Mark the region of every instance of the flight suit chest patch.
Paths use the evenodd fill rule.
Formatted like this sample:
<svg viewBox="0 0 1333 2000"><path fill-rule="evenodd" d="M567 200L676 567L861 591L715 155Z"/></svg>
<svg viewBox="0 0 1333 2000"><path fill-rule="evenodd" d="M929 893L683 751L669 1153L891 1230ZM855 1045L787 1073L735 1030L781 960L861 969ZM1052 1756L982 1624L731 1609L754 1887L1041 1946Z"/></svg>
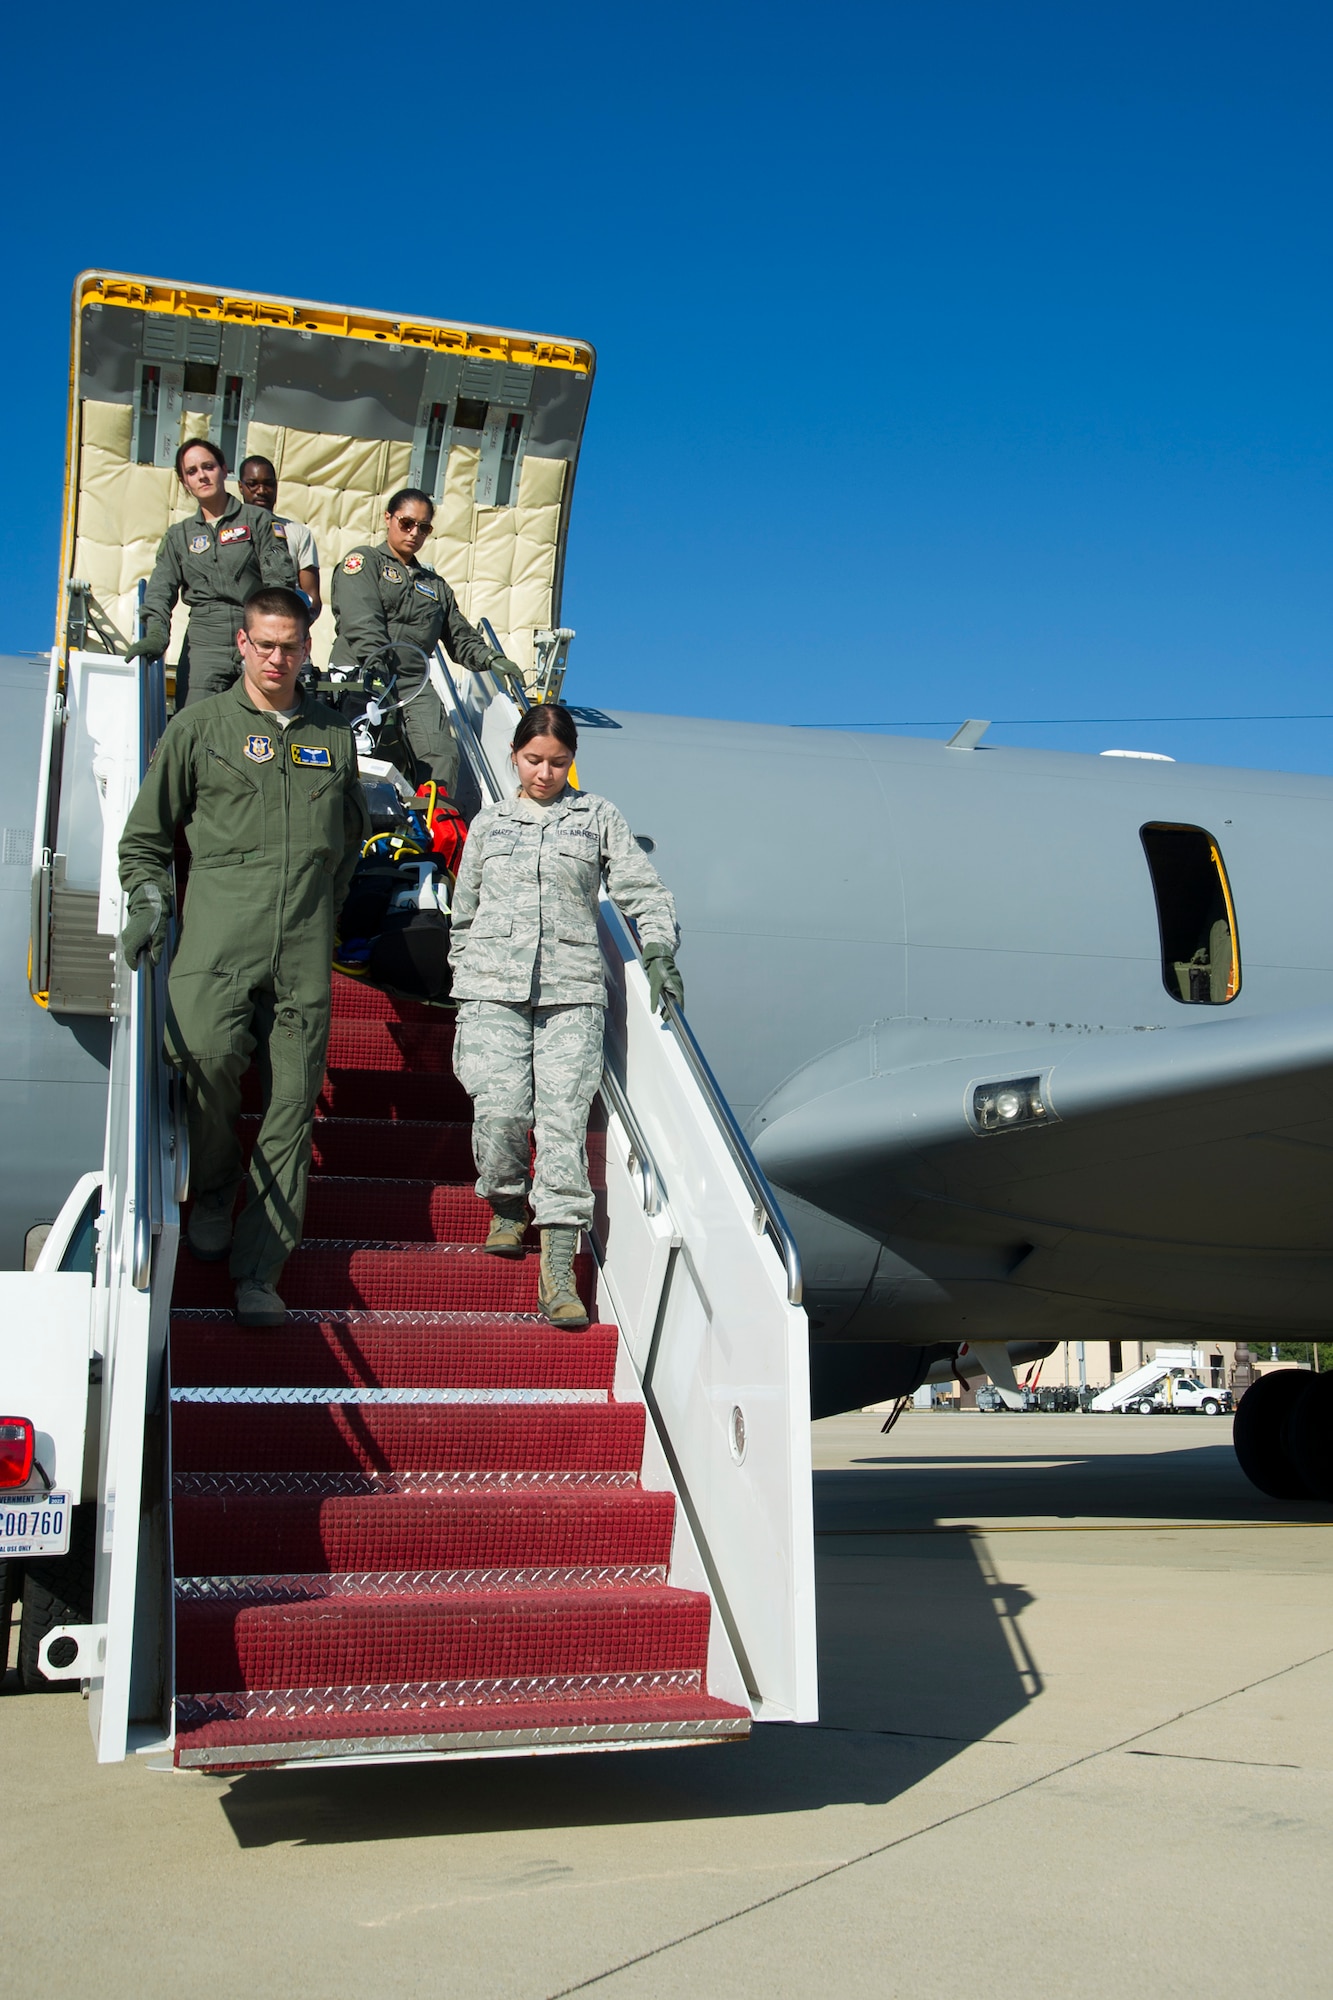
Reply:
<svg viewBox="0 0 1333 2000"><path fill-rule="evenodd" d="M207 552L210 546L210 538L205 532L192 537L189 543L190 552L197 554Z"/></svg>
<svg viewBox="0 0 1333 2000"><path fill-rule="evenodd" d="M242 523L224 527L218 531L218 544L223 546L236 543L247 542L252 539L251 530L248 524Z"/></svg>
<svg viewBox="0 0 1333 2000"><path fill-rule="evenodd" d="M273 760L274 754L273 740L269 735L249 734L246 739L243 752L247 759L256 763L266 763Z"/></svg>
<svg viewBox="0 0 1333 2000"><path fill-rule="evenodd" d="M438 602L438 592L435 585L417 581L414 586L415 590L428 597L434 602Z"/></svg>
<svg viewBox="0 0 1333 2000"><path fill-rule="evenodd" d="M393 584L401 584L403 580L402 572L392 564L385 564L381 573L384 581Z"/></svg>
<svg viewBox="0 0 1333 2000"><path fill-rule="evenodd" d="M294 743L290 746L292 763L300 767L330 768L332 763L331 753L328 748L321 746L310 746Z"/></svg>

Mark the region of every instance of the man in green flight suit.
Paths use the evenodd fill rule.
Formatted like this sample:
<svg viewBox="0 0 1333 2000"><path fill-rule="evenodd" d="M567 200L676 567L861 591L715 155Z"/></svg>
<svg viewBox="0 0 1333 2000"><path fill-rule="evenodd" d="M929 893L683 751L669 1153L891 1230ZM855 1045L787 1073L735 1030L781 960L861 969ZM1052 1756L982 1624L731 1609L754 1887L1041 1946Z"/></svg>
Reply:
<svg viewBox="0 0 1333 2000"><path fill-rule="evenodd" d="M331 604L338 630L329 660L332 668L366 664L373 654L385 664L385 649L406 641L400 660L390 651L387 666L398 674L396 696L407 704L396 714L410 760L415 760L414 784L433 778L445 791L452 791L458 771L458 750L442 705L413 646L429 657L441 639L454 662L474 672L491 670L522 687L522 669L492 649L459 610L451 587L432 567L419 562L417 552L432 531L435 505L426 493L409 487L392 495L386 513L386 541L353 549L337 566L332 579Z"/></svg>
<svg viewBox="0 0 1333 2000"><path fill-rule="evenodd" d="M168 645L173 608L182 596L191 614L177 672L176 711L230 687L242 669L235 638L243 607L251 593L265 585L295 587L298 579L286 544L274 534L272 513L242 501L226 492L227 464L219 448L206 440L190 440L176 454L176 475L198 503L196 514L171 526L162 540L143 601L144 637L128 651L127 657L160 655Z"/></svg>
<svg viewBox="0 0 1333 2000"><path fill-rule="evenodd" d="M341 717L295 685L308 651L309 607L294 590L264 587L249 598L237 639L243 678L225 692L191 706L168 723L127 822L118 853L126 906L121 948L132 966L146 950L156 964L167 931L176 829L184 825L192 856L188 893L169 983L167 1054L184 1076L190 1134L192 1210L186 1235L192 1252L207 1262L229 1257L242 1325L281 1325L286 1311L276 1281L302 1234L315 1100L322 1081L330 1018L331 959L335 922L369 829L351 730ZM254 1055L259 1063L264 1113L249 1167L246 1205L232 1235L232 1210L244 1167L237 1131L242 1077Z"/></svg>

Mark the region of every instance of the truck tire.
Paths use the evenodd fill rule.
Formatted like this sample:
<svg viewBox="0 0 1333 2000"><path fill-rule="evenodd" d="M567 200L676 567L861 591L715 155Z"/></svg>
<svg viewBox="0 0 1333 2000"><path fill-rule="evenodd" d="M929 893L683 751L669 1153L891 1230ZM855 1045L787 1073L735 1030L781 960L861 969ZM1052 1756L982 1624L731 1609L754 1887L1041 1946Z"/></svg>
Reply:
<svg viewBox="0 0 1333 2000"><path fill-rule="evenodd" d="M38 1664L39 1646L48 1633L59 1626L88 1624L92 1619L96 1504L85 1504L73 1508L69 1553L62 1557L34 1558L25 1563L19 1643L19 1673L24 1692L37 1693L79 1689L79 1680L49 1681Z"/></svg>
<svg viewBox="0 0 1333 2000"><path fill-rule="evenodd" d="M1291 1420L1312 1377L1295 1370L1285 1370L1258 1378L1240 1399L1233 1424L1233 1445L1242 1471L1260 1491L1275 1499L1291 1500L1308 1498L1303 1478L1296 1466L1290 1447Z"/></svg>
<svg viewBox="0 0 1333 2000"><path fill-rule="evenodd" d="M1218 1416L1221 1412L1221 1405L1216 1399L1208 1398L1201 1405L1202 1413L1207 1416L1212 1417Z"/></svg>
<svg viewBox="0 0 1333 2000"><path fill-rule="evenodd" d="M1305 1391L1295 1402L1288 1423L1288 1441L1293 1464L1309 1498L1323 1502L1333 1500L1333 1375L1322 1374L1305 1378Z"/></svg>
<svg viewBox="0 0 1333 2000"><path fill-rule="evenodd" d="M1137 1413L1144 1416L1149 1416L1154 1413L1155 1406L1151 1400L1145 1399L1139 1401L1136 1406Z"/></svg>

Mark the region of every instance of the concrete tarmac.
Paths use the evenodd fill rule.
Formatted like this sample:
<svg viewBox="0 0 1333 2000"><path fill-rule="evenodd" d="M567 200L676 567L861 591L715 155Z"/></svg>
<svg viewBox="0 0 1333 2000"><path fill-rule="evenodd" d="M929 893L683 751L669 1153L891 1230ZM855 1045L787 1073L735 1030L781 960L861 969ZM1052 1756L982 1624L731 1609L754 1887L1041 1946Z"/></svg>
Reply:
<svg viewBox="0 0 1333 2000"><path fill-rule="evenodd" d="M234 1999L541 2000L546 1996L922 2000L1172 1996L1280 2000L1329 1992L1333 1933L1333 1510L1266 1502L1238 1474L1225 1420L910 1412L886 1438L875 1415L848 1415L815 1426L823 1719L812 1728L761 1727L743 1746L219 1778L94 1765L83 1703L70 1693L0 1699L6 1828L0 1910L7 1984L50 2000Z"/></svg>

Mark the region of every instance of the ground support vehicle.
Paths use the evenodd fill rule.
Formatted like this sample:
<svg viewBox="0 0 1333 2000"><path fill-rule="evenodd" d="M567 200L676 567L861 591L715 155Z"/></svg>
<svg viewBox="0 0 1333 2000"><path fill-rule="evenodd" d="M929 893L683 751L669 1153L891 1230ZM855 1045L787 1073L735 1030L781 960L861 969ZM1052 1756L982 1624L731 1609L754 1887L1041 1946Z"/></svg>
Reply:
<svg viewBox="0 0 1333 2000"><path fill-rule="evenodd" d="M1095 1415L1115 1411L1149 1415L1161 1412L1188 1413L1216 1416L1231 1412L1234 1401L1230 1390L1207 1387L1187 1368L1166 1360L1153 1360L1091 1398L1086 1408Z"/></svg>

